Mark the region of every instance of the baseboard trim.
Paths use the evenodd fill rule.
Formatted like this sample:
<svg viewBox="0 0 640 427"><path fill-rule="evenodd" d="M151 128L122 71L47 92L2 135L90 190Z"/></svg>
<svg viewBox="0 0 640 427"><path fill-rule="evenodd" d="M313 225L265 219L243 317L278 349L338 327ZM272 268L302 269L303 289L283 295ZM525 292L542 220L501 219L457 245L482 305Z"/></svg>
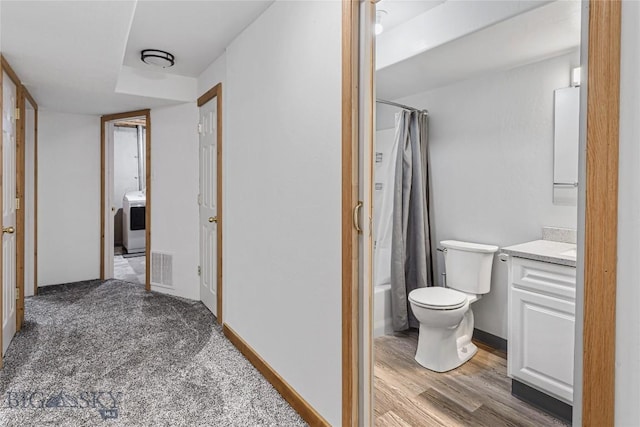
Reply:
<svg viewBox="0 0 640 427"><path fill-rule="evenodd" d="M512 394L518 398L570 424L572 423L572 406L568 404L516 380L512 378Z"/></svg>
<svg viewBox="0 0 640 427"><path fill-rule="evenodd" d="M282 396L300 415L310 426L316 426L329 427L330 425L294 388L290 385L251 347L232 329L227 324L223 324L223 330L224 334L232 343L272 385Z"/></svg>
<svg viewBox="0 0 640 427"><path fill-rule="evenodd" d="M478 329L474 329L473 338L495 349L507 352L507 340L492 334Z"/></svg>

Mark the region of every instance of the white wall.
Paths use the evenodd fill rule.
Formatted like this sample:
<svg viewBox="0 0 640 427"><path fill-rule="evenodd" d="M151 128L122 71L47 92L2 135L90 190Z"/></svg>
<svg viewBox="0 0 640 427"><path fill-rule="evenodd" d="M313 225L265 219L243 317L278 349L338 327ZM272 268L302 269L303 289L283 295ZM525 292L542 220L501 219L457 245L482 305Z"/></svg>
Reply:
<svg viewBox="0 0 640 427"><path fill-rule="evenodd" d="M59 113L46 110L39 110L38 137L38 285L43 286L98 278L100 261L100 120L98 116Z"/></svg>
<svg viewBox="0 0 640 427"><path fill-rule="evenodd" d="M227 76L225 96L226 132L224 155L226 190L224 213L225 268L223 273L226 305L225 322L233 329L306 400L333 425L339 425L341 416L341 184L341 2L295 2L277 1L226 49Z"/></svg>
<svg viewBox="0 0 640 427"><path fill-rule="evenodd" d="M198 210L197 200L198 190L198 139L197 130L198 116L196 104L192 102L175 106L151 109L151 209L152 251L173 254L173 288L152 286L152 290L192 299L199 300L199 277L196 272L199 263Z"/></svg>
<svg viewBox="0 0 640 427"><path fill-rule="evenodd" d="M622 8L621 86L620 113L619 198L618 215L618 245L616 329L616 390L615 421L616 426L637 426L640 419L640 366L640 311L637 306L640 302L640 289L638 282L640 275L640 195L640 121L640 84L637 79L640 72L640 42L637 29L640 25L640 2L624 1Z"/></svg>
<svg viewBox="0 0 640 427"><path fill-rule="evenodd" d="M224 82L226 77L226 53L224 53L219 57L198 77L197 84L197 97L201 96L210 89L219 83L223 83L223 92L225 88Z"/></svg>
<svg viewBox="0 0 640 427"><path fill-rule="evenodd" d="M374 286L391 284L391 238L390 227L393 208L393 191L395 166L394 168L395 155L392 151L395 138L395 128L381 130L376 132L375 142L374 167L373 225L372 230L374 241L374 248L373 267L374 271L373 280ZM377 160L378 155L382 155L382 161Z"/></svg>
<svg viewBox="0 0 640 427"><path fill-rule="evenodd" d="M577 207L553 205L553 129L554 89L569 86L570 69L580 64L577 52L506 71L481 77L401 99L402 103L429 110L430 159L435 213L435 240L453 239L506 246L541 238L541 228L545 226L576 227ZM491 292L473 305L476 328L504 338L507 336L507 266L495 259ZM437 277L440 282L444 266L442 256L438 253L439 265Z"/></svg>

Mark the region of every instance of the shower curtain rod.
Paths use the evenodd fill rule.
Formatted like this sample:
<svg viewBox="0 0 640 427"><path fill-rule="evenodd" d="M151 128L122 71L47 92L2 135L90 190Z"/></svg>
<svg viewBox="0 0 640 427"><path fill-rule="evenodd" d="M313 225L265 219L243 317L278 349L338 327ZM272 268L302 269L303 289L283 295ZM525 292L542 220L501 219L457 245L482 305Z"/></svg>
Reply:
<svg viewBox="0 0 640 427"><path fill-rule="evenodd" d="M429 115L428 110L423 109L423 110L416 109L416 108L397 103L394 102L381 99L376 99L376 103L377 102L397 107L407 110L412 111L423 113Z"/></svg>

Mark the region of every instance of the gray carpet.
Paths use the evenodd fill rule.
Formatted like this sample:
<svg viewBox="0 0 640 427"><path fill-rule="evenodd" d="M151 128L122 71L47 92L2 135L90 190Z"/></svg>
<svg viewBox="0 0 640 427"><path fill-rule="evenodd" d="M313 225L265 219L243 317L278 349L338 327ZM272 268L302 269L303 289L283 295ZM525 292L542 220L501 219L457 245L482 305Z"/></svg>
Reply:
<svg viewBox="0 0 640 427"><path fill-rule="evenodd" d="M295 426L306 425L289 405L223 335L212 314L200 303L155 293L146 293L141 285L112 280L105 282L96 281L45 288L39 296L26 299L25 305L25 326L12 342L5 357L5 368L0 374L0 390L4 398L0 409L0 425L7 426Z"/></svg>

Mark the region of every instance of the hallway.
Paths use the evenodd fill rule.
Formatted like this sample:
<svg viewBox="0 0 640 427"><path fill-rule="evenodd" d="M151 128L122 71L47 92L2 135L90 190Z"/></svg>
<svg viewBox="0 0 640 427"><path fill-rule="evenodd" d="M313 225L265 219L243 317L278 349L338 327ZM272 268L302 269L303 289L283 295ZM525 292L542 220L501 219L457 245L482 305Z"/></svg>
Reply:
<svg viewBox="0 0 640 427"><path fill-rule="evenodd" d="M25 326L12 342L5 357L5 368L0 373L0 391L3 397L0 409L0 425L43 425L74 426L86 425L185 426L205 425L210 426L297 426L305 424L290 406L224 336L214 317L202 303L155 293L146 293L142 286L114 280L103 282L95 281L41 288L39 296L25 299Z"/></svg>

